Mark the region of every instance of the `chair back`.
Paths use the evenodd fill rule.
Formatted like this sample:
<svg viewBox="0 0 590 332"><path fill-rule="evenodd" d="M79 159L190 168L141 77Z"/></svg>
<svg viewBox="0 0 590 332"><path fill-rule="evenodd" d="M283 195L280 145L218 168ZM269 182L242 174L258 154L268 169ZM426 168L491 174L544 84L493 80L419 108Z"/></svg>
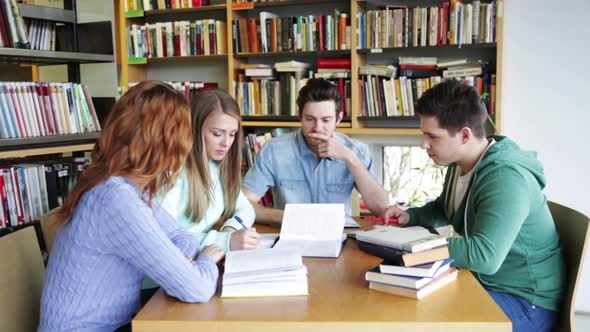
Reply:
<svg viewBox="0 0 590 332"><path fill-rule="evenodd" d="M567 288L561 308L559 320L554 331L572 331L574 324L574 308L577 290L579 286L581 273L583 266L587 245L590 236L589 227L589 217L577 211L553 202L548 202L549 207L560 238L561 246L566 265L567 279Z"/></svg>
<svg viewBox="0 0 590 332"><path fill-rule="evenodd" d="M60 225L59 221L57 217L57 212L60 208L56 208L51 210L41 217L40 222L44 240L47 254L50 254L55 237L59 229Z"/></svg>
<svg viewBox="0 0 590 332"><path fill-rule="evenodd" d="M25 227L0 238L0 252L3 253L0 263L0 306L0 325L3 331L28 332L36 330L39 322L40 303L45 270L40 249L34 227Z"/></svg>

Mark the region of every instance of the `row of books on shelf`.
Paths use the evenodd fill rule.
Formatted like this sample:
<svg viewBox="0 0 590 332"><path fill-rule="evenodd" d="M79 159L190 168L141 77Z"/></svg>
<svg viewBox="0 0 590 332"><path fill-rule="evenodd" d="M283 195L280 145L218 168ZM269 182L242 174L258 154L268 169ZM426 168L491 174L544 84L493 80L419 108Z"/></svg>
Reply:
<svg viewBox="0 0 590 332"><path fill-rule="evenodd" d="M176 90L182 93L189 103L191 99L202 90L209 89L218 88L218 83L212 82L190 81L166 81L165 83L169 84ZM128 88L135 86L139 82L131 82L128 84Z"/></svg>
<svg viewBox="0 0 590 332"><path fill-rule="evenodd" d="M65 134L83 133L100 131L101 127L90 95L87 86L75 83L49 83L27 82L0 82L0 138L18 138Z"/></svg>
<svg viewBox="0 0 590 332"><path fill-rule="evenodd" d="M56 35L57 31L55 22L43 20L31 19L25 19L25 25L28 37L30 44L30 48L36 50L41 50L56 51Z"/></svg>
<svg viewBox="0 0 590 332"><path fill-rule="evenodd" d="M294 128L282 128L278 127L268 131L256 131L245 135L244 143L243 164L244 175L255 163L255 157L265 143L269 141L274 137L289 134L293 132ZM261 198L259 204L268 207L273 207L273 196L272 189L269 189Z"/></svg>
<svg viewBox="0 0 590 332"><path fill-rule="evenodd" d="M404 63L399 66L400 70L391 65L367 65L359 67L359 84L361 103L360 115L369 117L398 116L414 116L414 105L424 92L443 80L449 78L455 78L466 81L470 85L476 88L490 115L495 113L494 106L492 101L495 87L495 74L490 74L484 64L478 63L453 65L446 68L439 67L435 64L428 65L420 64L410 64ZM456 61L461 64L464 61ZM397 73L400 75L395 79Z"/></svg>
<svg viewBox="0 0 590 332"><path fill-rule="evenodd" d="M454 261L449 255L446 237L433 230L420 227L408 227L404 228L388 227L384 229L378 229L356 233L357 243L360 249L370 254L384 258L384 262L366 272L365 280L369 282L369 288L375 290L400 296L418 299L423 298L456 279L458 271L450 266Z"/></svg>
<svg viewBox="0 0 590 332"><path fill-rule="evenodd" d="M242 115L278 115L297 116L296 98L300 89L304 86L309 78L322 78L332 81L338 88L341 98L341 111L345 115L350 114L351 106L350 59L335 59L321 58L317 60L317 72L310 70L311 64L297 61L278 62L273 65L261 64L241 64L239 68L245 72L238 75L238 81L234 83L234 91L241 109Z"/></svg>
<svg viewBox="0 0 590 332"><path fill-rule="evenodd" d="M246 168L248 169L254 165L255 161L255 157L260 150L266 142L270 141L272 138L292 133L294 129L292 128L282 128L278 127L268 131L264 130L246 134L244 141L244 160Z"/></svg>
<svg viewBox="0 0 590 332"><path fill-rule="evenodd" d="M28 35L25 24L16 0L0 0L0 47L13 48L30 48L30 44Z"/></svg>
<svg viewBox="0 0 590 332"><path fill-rule="evenodd" d="M144 10L146 11L151 10L176 9L187 8L193 8L210 5L210 0L124 0L124 8L125 12L131 11Z"/></svg>
<svg viewBox="0 0 590 332"><path fill-rule="evenodd" d="M208 19L203 20L147 23L141 25L134 24L127 27L126 32L129 57L161 57L184 56L207 55L226 54L227 50L226 23L220 20Z"/></svg>
<svg viewBox="0 0 590 332"><path fill-rule="evenodd" d="M85 158L66 158L66 159L5 166L0 166L0 228L14 227L39 219L50 210L61 205L86 166L90 161Z"/></svg>
<svg viewBox="0 0 590 332"><path fill-rule="evenodd" d="M318 15L278 17L277 15L267 12L260 12L259 19L251 18L238 19L232 22L234 50L238 53L261 53L272 52L305 51L344 50L351 48L350 28L350 19L348 14L335 9L333 15Z"/></svg>
<svg viewBox="0 0 590 332"><path fill-rule="evenodd" d="M357 48L363 48L410 47L464 44L491 43L496 41L495 23L496 19L496 0L489 3L482 3L478 0L465 4L457 0L453 0L436 7L410 7L388 6L380 10L372 10L359 12L356 17L358 27L357 31L358 37Z"/></svg>

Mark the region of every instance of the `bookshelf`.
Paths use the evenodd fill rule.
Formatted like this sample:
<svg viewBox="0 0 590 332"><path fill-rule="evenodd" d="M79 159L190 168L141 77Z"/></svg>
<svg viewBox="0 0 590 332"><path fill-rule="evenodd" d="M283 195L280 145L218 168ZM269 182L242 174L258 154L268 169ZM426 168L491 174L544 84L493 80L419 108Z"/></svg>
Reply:
<svg viewBox="0 0 590 332"><path fill-rule="evenodd" d="M67 64L69 82L80 83L80 64L113 62L115 58L112 51L108 54L90 52L79 45L77 38L79 26L77 23L76 0L64 1L64 9L19 3L19 10L24 19L34 19L58 22L66 25L71 33L63 38L70 37L74 39L67 44L60 45L67 50L56 50L52 51L16 48L0 48L0 61L5 63L22 64L33 64L38 66ZM13 158L21 158L29 156L91 150L94 142L99 133L95 133L43 136L12 139L0 139L0 159ZM33 80L38 80L37 68L32 66ZM92 27L90 24L85 27Z"/></svg>
<svg viewBox="0 0 590 332"><path fill-rule="evenodd" d="M52 168L56 164L67 164L64 154L77 156L86 151L92 150L100 133L98 125L107 113L113 98L91 98L88 92L82 85L80 64L113 63L114 58L111 21L79 23L76 0L63 0L63 8L58 8L18 3L20 17L25 20L31 20L25 33L31 48L8 48L11 44L0 47L0 62L7 63L6 67L30 66L30 74L24 82L23 76L13 77L9 74L3 76L1 90L3 106L2 113L2 122L3 135L0 142L0 187L5 195L0 199L4 209L0 218L0 236L20 228L38 224L38 219L51 208L58 206L58 200L65 197L55 191L58 178L72 182L76 179L70 175L81 172L83 165L73 163L59 170ZM66 65L68 83L40 83L39 66ZM35 20L56 23L54 30L44 30L33 24ZM54 31L55 37L49 37ZM11 42L16 39L11 35Z"/></svg>
<svg viewBox="0 0 590 332"><path fill-rule="evenodd" d="M113 62L115 58L112 51L108 54L90 52L79 45L77 38L79 26L77 23L76 0L64 1L64 9L19 3L19 10L24 19L35 19L63 23L71 32L63 38L69 37L74 38L68 44L60 45L66 50L40 50L16 48L0 48L0 61L5 63L20 64L31 64L39 66L48 65L58 65L63 64L67 65L69 82L80 82L80 64ZM34 155L52 154L66 152L92 150L92 142L98 137L98 133L59 135L19 138L15 139L0 139L0 159L11 158L19 158ZM39 79L37 67L32 66L32 77L34 81Z"/></svg>
<svg viewBox="0 0 590 332"><path fill-rule="evenodd" d="M117 36L118 53L117 62L120 67L119 85L125 90L129 83L147 79L186 80L187 75L177 74L182 67L194 73L193 80L209 80L219 83L219 87L232 93L237 99L233 83L238 80L242 64L264 64L271 65L277 62L294 60L308 62L313 66L318 58L344 58L350 60L350 111L346 120L338 127L338 131L352 135L403 136L419 136L420 132L416 124L412 127L396 122L396 117L376 117L369 119L361 113L362 97L359 86L361 79L359 68L368 64L392 64L398 67L398 57L437 57L444 60L459 58L465 58L470 62L480 60L488 64L491 72L495 73L495 89L492 98L495 109L494 118L497 129L501 128L501 109L503 36L503 0L495 1L495 40L490 42L446 44L431 46L385 47L360 48L357 32L360 28L357 16L371 10L382 10L384 6L431 7L442 7L446 0L391 1L371 0L366 1L348 0L329 1L325 0L290 0L273 2L233 3L234 1L211 1L211 5L195 8L150 10L143 12L136 11L129 15L124 13L124 0L115 0L116 6ZM315 51L240 52L234 48L232 21L242 19L258 19L261 11L275 14L279 17L318 15L331 13L336 7L342 13L347 13L350 21L350 47L346 49ZM223 55L195 57L192 61L184 57L148 58L141 64L131 64L127 52L127 38L124 30L132 24L163 21L176 16L181 20L193 20L213 17L225 21L227 25L226 33L227 53ZM299 122L297 118L269 120L268 116L243 116L243 126L255 128L298 127ZM166 63L174 69L159 69ZM459 1L465 5L475 2L471 0ZM486 4L494 2L490 0L484 0L479 3Z"/></svg>

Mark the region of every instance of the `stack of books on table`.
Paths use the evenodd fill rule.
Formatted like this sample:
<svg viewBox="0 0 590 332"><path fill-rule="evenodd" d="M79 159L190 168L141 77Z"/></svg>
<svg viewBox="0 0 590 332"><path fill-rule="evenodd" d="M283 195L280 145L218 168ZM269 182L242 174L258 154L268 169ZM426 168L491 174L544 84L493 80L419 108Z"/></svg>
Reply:
<svg viewBox="0 0 590 332"><path fill-rule="evenodd" d="M308 294L307 269L303 264L301 252L288 248L281 249L275 248L271 249L264 249L228 252L225 261L225 271L223 277L221 298L243 297L297 296Z"/></svg>
<svg viewBox="0 0 590 332"><path fill-rule="evenodd" d="M449 258L449 254L448 250L446 237L436 234L423 227L408 227L402 228L393 226L379 228L368 231L356 232L357 243L360 249L368 253L382 258L396 265L403 266L412 266L432 262Z"/></svg>
<svg viewBox="0 0 590 332"><path fill-rule="evenodd" d="M425 297L435 290L456 279L458 271L449 267L453 260L449 258L449 254L446 237L431 233L428 229L421 227L385 227L356 233L357 242L360 249L368 253L384 258L385 262L379 266L367 272L365 279L370 282L370 288L376 290L418 299Z"/></svg>
<svg viewBox="0 0 590 332"><path fill-rule="evenodd" d="M410 267L390 265L385 262L365 273L365 278L369 283L369 288L375 290L401 296L417 299L424 298L440 288L456 279L458 271L450 266L454 259L450 259L436 261L431 263Z"/></svg>

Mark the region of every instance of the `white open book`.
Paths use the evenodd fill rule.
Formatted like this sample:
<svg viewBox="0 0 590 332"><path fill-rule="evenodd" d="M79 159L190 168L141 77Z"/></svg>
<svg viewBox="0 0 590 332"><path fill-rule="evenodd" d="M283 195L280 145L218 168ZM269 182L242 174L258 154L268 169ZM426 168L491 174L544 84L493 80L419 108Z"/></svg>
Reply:
<svg viewBox="0 0 590 332"><path fill-rule="evenodd" d="M304 257L339 257L342 249L342 241L347 238L343 234L345 219L344 204L287 204L285 208L284 213L279 240L275 246L277 248L295 247L300 249Z"/></svg>
<svg viewBox="0 0 590 332"><path fill-rule="evenodd" d="M248 297L308 295L307 278L307 270L302 261L301 253L291 248L283 249L267 249L236 251L227 252L225 263L225 271L223 276L221 297Z"/></svg>

